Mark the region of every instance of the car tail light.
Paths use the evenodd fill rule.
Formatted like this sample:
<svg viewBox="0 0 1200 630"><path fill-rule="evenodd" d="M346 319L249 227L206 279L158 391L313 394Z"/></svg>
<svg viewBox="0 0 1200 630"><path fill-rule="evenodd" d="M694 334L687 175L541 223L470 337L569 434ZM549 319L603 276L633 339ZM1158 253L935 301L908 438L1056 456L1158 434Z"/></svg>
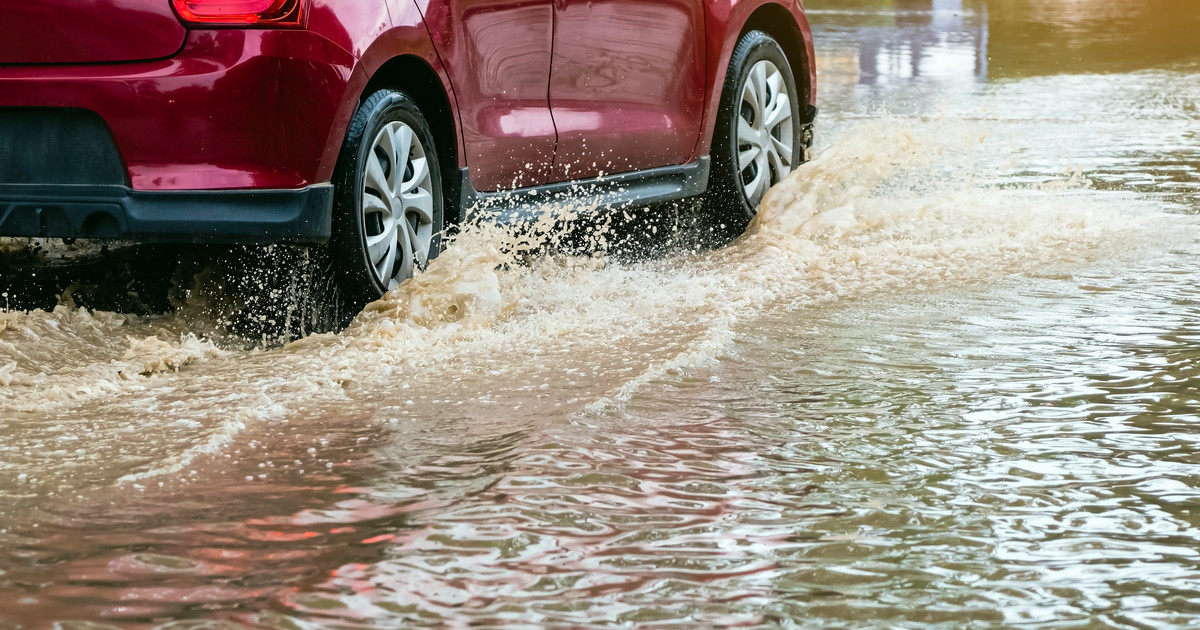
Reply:
<svg viewBox="0 0 1200 630"><path fill-rule="evenodd" d="M171 0L173 5L181 20L190 24L217 26L232 26L293 27L302 26L305 15L305 5L308 0Z"/></svg>

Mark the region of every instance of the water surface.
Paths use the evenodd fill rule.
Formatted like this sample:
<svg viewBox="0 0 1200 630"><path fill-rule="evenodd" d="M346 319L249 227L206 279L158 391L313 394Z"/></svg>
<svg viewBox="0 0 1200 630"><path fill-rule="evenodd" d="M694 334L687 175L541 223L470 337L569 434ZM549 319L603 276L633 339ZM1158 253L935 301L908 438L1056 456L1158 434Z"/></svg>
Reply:
<svg viewBox="0 0 1200 630"><path fill-rule="evenodd" d="M70 309L0 315L0 627L92 629L514 627L1190 628L1200 620L1200 495L1198 426L1200 138L1200 9L1185 1L810 1L821 67L818 158L772 192L746 238L718 251L683 251L637 263L562 254L514 265L497 230L471 230L425 274L373 306L347 330L267 350L247 350L216 337L202 286L178 313L151 317Z"/></svg>

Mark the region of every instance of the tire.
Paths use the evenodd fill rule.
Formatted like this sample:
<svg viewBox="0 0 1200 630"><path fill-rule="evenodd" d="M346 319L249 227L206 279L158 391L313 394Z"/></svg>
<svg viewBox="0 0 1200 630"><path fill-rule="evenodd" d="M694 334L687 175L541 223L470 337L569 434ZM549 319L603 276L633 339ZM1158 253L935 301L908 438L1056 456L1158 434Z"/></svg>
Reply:
<svg viewBox="0 0 1200 630"><path fill-rule="evenodd" d="M444 199L441 168L432 130L414 101L402 92L382 89L371 94L361 102L349 125L333 178L335 189L332 235L328 250L336 274L339 291L355 314L366 303L377 299L412 275L414 270L423 267L440 252L444 218Z"/></svg>
<svg viewBox="0 0 1200 630"><path fill-rule="evenodd" d="M712 142L710 182L705 214L713 223L714 232L725 241L741 234L755 214L759 203L769 187L780 181L803 160L802 131L797 88L792 70L780 45L766 33L755 30L744 34L736 45L729 64L719 106L717 124ZM767 100L765 111L756 101ZM743 169L740 159L750 158Z"/></svg>

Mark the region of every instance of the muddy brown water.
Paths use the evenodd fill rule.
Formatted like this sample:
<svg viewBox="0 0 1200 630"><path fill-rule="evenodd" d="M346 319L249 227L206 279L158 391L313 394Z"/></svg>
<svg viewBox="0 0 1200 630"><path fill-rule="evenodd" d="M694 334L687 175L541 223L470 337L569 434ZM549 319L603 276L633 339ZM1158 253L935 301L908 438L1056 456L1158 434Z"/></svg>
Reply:
<svg viewBox="0 0 1200 630"><path fill-rule="evenodd" d="M1156 628L1200 625L1200 242L1200 7L1187 1L810 1L821 66L819 157L770 194L748 236L726 248L623 263L598 257L557 255L510 265L498 230L469 230L429 271L370 308L348 330L259 351L223 343L197 303L158 317L70 309L0 313L0 628L94 629L511 627Z"/></svg>

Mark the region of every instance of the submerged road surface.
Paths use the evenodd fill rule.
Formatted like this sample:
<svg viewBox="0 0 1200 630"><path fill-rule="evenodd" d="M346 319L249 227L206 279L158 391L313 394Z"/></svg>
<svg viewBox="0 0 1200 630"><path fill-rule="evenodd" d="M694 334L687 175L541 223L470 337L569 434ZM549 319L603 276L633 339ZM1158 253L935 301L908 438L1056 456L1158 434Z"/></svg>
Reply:
<svg viewBox="0 0 1200 630"><path fill-rule="evenodd" d="M72 310L0 313L0 628L125 629L508 627L1157 628L1200 624L1200 53L1200 7L1186 0L809 1L822 72L817 158L770 193L748 235L726 248L629 263L565 254L510 265L499 229L470 229L425 273L366 310L347 330L267 350L242 350L213 336L202 290L173 314L150 317Z"/></svg>

